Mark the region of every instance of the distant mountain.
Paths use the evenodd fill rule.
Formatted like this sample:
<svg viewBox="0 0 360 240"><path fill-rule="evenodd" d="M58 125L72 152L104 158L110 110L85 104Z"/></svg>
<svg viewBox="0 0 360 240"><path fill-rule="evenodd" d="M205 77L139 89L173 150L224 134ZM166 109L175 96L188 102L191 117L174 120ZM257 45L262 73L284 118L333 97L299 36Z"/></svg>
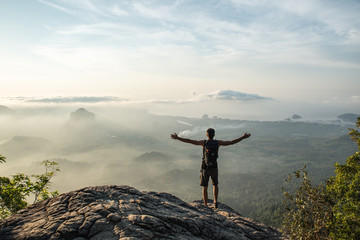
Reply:
<svg viewBox="0 0 360 240"><path fill-rule="evenodd" d="M70 120L73 122L80 122L95 123L96 119L96 117L94 113L88 111L84 108L81 108L77 110L76 111L71 113L70 116Z"/></svg>
<svg viewBox="0 0 360 240"><path fill-rule="evenodd" d="M16 157L25 156L29 154L37 154L45 152L51 150L53 147L53 143L49 140L45 138L38 137L20 136L16 136L11 139L11 140L0 145L0 151L3 155L8 157L12 156Z"/></svg>
<svg viewBox="0 0 360 240"><path fill-rule="evenodd" d="M169 160L169 157L162 153L154 151L150 152L147 152L143 154L138 157L134 158L133 160L137 162L164 162Z"/></svg>
<svg viewBox="0 0 360 240"><path fill-rule="evenodd" d="M96 125L96 115L93 113L88 111L84 108L79 108L79 109L75 111L70 113L70 119L67 124L68 130L70 132L76 135L73 136L76 137L77 135L82 137L88 139L88 140L92 138L95 133L95 129L94 128ZM89 134L92 135L92 136L88 136Z"/></svg>
<svg viewBox="0 0 360 240"><path fill-rule="evenodd" d="M5 106L1 105L0 106L0 116L3 115L12 114L13 112L13 110Z"/></svg>
<svg viewBox="0 0 360 240"><path fill-rule="evenodd" d="M352 113L346 113L348 114L343 114L337 117L340 119L346 122L356 123L357 119L360 115L359 115Z"/></svg>
<svg viewBox="0 0 360 240"><path fill-rule="evenodd" d="M291 117L291 119L296 120L303 118L300 116L301 115L295 114Z"/></svg>
<svg viewBox="0 0 360 240"><path fill-rule="evenodd" d="M294 120L298 120L303 118L299 115L297 114L295 114L290 117L283 120L286 122L290 122Z"/></svg>

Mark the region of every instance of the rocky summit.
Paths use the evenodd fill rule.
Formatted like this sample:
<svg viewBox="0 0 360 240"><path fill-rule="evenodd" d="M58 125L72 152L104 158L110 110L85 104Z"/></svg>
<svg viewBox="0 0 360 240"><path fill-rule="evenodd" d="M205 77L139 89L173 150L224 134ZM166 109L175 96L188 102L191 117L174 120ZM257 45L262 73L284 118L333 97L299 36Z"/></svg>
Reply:
<svg viewBox="0 0 360 240"><path fill-rule="evenodd" d="M15 239L20 240L45 240L64 239L83 240L87 239L94 240L109 240L122 239L126 240L137 239L283 239L280 233L275 229L243 217L229 207L220 203L217 209L204 206L199 200L189 204L168 193L150 192L142 192L128 186L97 186L89 187L63 194L51 199L39 202L13 215L0 223L0 239L5 240Z"/></svg>

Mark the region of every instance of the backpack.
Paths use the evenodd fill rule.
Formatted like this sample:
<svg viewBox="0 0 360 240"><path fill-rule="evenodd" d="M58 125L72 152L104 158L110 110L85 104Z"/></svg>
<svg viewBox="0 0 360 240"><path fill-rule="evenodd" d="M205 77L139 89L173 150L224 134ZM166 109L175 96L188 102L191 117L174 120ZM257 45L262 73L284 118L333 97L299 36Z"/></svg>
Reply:
<svg viewBox="0 0 360 240"><path fill-rule="evenodd" d="M207 169L216 168L217 166L217 162L218 154L219 144L217 140L206 140L204 141L203 152L203 169Z"/></svg>

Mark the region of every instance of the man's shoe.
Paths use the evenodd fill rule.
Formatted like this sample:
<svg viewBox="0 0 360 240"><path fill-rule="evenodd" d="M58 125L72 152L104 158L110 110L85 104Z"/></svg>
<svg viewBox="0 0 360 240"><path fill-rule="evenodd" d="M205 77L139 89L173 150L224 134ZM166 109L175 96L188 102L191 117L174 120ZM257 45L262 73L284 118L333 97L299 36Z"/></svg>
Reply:
<svg viewBox="0 0 360 240"><path fill-rule="evenodd" d="M218 208L218 202L215 202L215 208Z"/></svg>

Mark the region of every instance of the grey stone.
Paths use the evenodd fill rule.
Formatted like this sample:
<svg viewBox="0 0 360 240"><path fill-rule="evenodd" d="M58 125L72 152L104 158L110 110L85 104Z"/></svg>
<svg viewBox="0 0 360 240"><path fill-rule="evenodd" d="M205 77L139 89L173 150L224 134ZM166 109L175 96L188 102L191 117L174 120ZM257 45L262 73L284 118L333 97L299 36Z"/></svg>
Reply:
<svg viewBox="0 0 360 240"><path fill-rule="evenodd" d="M114 228L113 224L109 223L105 218L100 218L102 219L99 219L94 223L89 232L88 236L91 237L99 233L106 231L110 231Z"/></svg>
<svg viewBox="0 0 360 240"><path fill-rule="evenodd" d="M89 239L91 240L115 240L119 239L119 237L115 235L113 231L104 231L100 232L94 236Z"/></svg>
<svg viewBox="0 0 360 240"><path fill-rule="evenodd" d="M108 215L107 218L108 220L114 223L116 223L120 221L121 221L122 217L123 216L115 213L112 213Z"/></svg>
<svg viewBox="0 0 360 240"><path fill-rule="evenodd" d="M0 240L25 239L42 239L57 240L66 239L83 240L87 239L94 240L113 240L122 239L126 240L145 239L241 239L247 240L266 239L285 239L278 230L242 216L228 206L220 203L218 209L214 209L204 206L201 201L195 201L191 203L187 203L169 193L143 192L128 186L98 186L85 188L60 195L52 199L35 204L13 215L0 223Z"/></svg>

